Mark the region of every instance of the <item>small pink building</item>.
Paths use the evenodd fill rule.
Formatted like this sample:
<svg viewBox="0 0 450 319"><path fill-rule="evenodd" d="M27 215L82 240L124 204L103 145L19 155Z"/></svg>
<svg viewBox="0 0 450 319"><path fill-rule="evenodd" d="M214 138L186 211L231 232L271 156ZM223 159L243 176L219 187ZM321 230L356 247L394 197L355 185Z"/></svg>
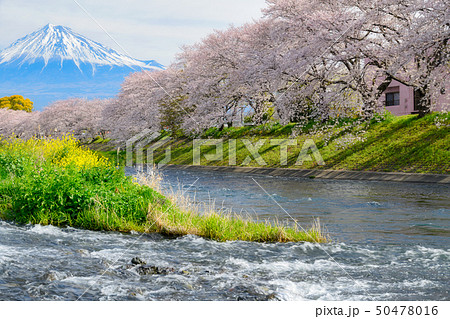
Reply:
<svg viewBox="0 0 450 319"><path fill-rule="evenodd" d="M380 101L385 105L385 108L393 114L398 116L403 115L418 113L417 103L413 87L404 84L398 81L393 80L383 94ZM435 111L450 111L450 86L447 80L446 86L440 91L437 100Z"/></svg>

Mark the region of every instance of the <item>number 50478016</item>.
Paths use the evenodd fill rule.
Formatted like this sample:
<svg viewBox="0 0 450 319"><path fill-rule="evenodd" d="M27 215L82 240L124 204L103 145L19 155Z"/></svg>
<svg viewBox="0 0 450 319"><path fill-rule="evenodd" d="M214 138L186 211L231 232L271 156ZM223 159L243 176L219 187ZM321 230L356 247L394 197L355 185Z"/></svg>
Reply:
<svg viewBox="0 0 450 319"><path fill-rule="evenodd" d="M405 315L418 316L423 315L427 316L434 315L438 315L438 306L431 307L427 306L392 306L394 307L388 306L376 306L376 315L386 315L384 316L393 315L398 315L402 316Z"/></svg>

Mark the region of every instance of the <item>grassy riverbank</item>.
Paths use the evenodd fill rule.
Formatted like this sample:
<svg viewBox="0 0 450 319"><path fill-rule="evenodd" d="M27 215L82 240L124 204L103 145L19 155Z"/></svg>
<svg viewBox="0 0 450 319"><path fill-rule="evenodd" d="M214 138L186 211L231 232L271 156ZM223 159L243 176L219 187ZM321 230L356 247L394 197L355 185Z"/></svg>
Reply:
<svg viewBox="0 0 450 319"><path fill-rule="evenodd" d="M212 211L201 214L191 206L178 204L183 201L183 197L174 193L171 197L164 196L158 191L158 178L143 176L134 179L125 176L123 171L114 167L104 158L87 149L83 148L70 136L60 139L33 139L26 141L15 139L0 140L0 218L23 224L31 223L44 225L69 226L93 230L156 232L175 236L191 234L220 241L237 240L271 242L305 241L322 242L326 240L319 227L313 227L306 232L266 222L258 222L246 220L241 217L222 214Z"/></svg>
<svg viewBox="0 0 450 319"><path fill-rule="evenodd" d="M302 126L292 124L285 126L275 124L253 127L227 128L223 130L211 129L198 138L223 140L223 157L219 159L211 159L216 153L216 146L201 146L201 165L219 166L280 167L306 169L323 169L390 172L427 173L448 174L450 171L450 113L438 114L434 113L420 119L415 115L397 117L389 116L381 120L360 124L348 120L337 123L313 127L312 123ZM172 140L154 153L155 163L165 158L165 148L171 146L171 159L170 164L193 165L194 151L192 139L188 138L171 139ZM298 160L302 148L307 139L313 139L326 165L321 165L311 156L312 161L305 160L300 166ZM271 142L275 139L289 139L297 144L287 146L287 156L285 164L280 157L280 147ZM248 149L249 142L257 149L260 156L258 163ZM236 139L236 155L235 160L229 156L232 139ZM114 157L115 153L111 152L109 156Z"/></svg>

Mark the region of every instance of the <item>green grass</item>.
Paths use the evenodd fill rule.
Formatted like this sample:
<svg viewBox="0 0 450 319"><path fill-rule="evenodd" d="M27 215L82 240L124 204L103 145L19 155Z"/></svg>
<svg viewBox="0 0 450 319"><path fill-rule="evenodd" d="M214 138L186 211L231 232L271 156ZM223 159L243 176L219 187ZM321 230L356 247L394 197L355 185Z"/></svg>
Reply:
<svg viewBox="0 0 450 319"><path fill-rule="evenodd" d="M195 213L188 213L177 211L169 215L158 216L156 214L152 216L156 223L157 231L164 234L175 235L193 234L201 237L208 238L219 241L230 240L230 239L247 241L268 242L284 242L297 241L322 242L326 241L321 232L320 227L317 228L313 227L306 232L300 231L296 228L290 228L278 225L274 225L268 222L257 222L246 220L239 216L225 215L216 213L212 213L201 216Z"/></svg>
<svg viewBox="0 0 450 319"><path fill-rule="evenodd" d="M412 115L398 117L390 116L383 120L359 124L353 120L342 121L333 125L324 125L314 128L312 122L302 126L291 124L284 126L276 124L255 127L227 128L221 131L215 128L209 129L200 138L224 139L223 149L224 155L223 160L213 161L207 161L203 155L215 155L215 146L201 146L201 165L222 166L229 166L229 139L237 139L236 166L261 167L253 158L247 164L245 160L250 154L242 141L247 138L254 146L259 141L266 139L259 152L267 167L278 167L312 169L354 170L359 171L382 171L449 174L450 170L450 113L434 113L422 118ZM193 144L191 139L184 138L171 141L172 157L170 164L187 165L193 165ZM316 144L325 163L324 167L319 165L315 161L306 161L301 165L296 165L300 151L306 139L313 139ZM297 146L288 146L287 166L280 163L280 146L270 145L270 139L294 138L297 142ZM155 153L155 159L156 163L164 158L164 148ZM443 123L438 128L436 122Z"/></svg>
<svg viewBox="0 0 450 319"><path fill-rule="evenodd" d="M0 140L0 218L22 224L30 223L35 224L76 227L92 230L155 232L175 236L191 234L219 241L238 240L266 242L277 242L300 241L323 242L327 240L318 226L314 226L306 232L275 223L253 221L237 216L209 211L203 214L187 205L183 207L175 203L183 198L176 196L169 198L162 195L155 180L139 177L139 180L125 176L123 171L116 168L111 164L91 151L81 147L71 138L43 140L34 139L26 141L15 139Z"/></svg>

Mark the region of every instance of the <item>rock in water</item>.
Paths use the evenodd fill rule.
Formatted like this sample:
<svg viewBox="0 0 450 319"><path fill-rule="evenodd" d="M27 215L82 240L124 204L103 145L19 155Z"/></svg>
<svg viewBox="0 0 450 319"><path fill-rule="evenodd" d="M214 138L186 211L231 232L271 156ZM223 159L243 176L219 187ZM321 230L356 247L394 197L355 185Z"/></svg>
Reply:
<svg viewBox="0 0 450 319"><path fill-rule="evenodd" d="M175 269L166 267L148 266L144 266L140 265L136 270L140 275L166 275L170 273L175 272Z"/></svg>
<svg viewBox="0 0 450 319"><path fill-rule="evenodd" d="M136 272L140 275L167 275L167 274L175 272L175 268L165 267L160 267L147 265L145 261L138 257L134 257L131 261L132 266L129 268L135 268Z"/></svg>
<svg viewBox="0 0 450 319"><path fill-rule="evenodd" d="M132 264L135 265L146 265L146 262L141 259L138 257L134 257L131 261Z"/></svg>

